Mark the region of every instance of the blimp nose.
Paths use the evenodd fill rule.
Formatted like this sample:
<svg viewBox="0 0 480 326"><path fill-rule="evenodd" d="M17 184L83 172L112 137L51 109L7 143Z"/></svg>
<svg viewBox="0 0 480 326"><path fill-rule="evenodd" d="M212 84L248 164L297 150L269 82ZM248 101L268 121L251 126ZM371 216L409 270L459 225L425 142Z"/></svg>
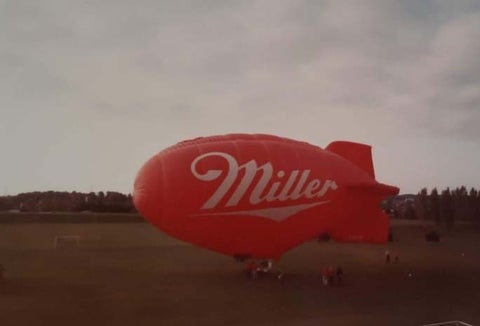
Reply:
<svg viewBox="0 0 480 326"><path fill-rule="evenodd" d="M161 215L162 199L161 187L162 183L162 170L161 161L158 156L155 156L145 163L138 173L135 179L133 193L133 203L139 213L147 220L155 224L159 224Z"/></svg>

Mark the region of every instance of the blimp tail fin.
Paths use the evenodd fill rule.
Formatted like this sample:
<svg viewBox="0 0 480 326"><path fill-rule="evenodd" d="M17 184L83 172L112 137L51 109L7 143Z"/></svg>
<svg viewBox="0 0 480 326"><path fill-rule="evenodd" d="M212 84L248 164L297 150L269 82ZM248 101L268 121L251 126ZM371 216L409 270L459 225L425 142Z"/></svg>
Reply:
<svg viewBox="0 0 480 326"><path fill-rule="evenodd" d="M346 188L344 200L350 204L342 207L338 217L336 226L331 231L331 235L334 240L342 242L356 242L383 243L387 241L389 229L389 218L379 207L380 200L385 197L387 189L382 189L383 185L377 186L365 187L359 186Z"/></svg>
<svg viewBox="0 0 480 326"><path fill-rule="evenodd" d="M351 162L365 171L373 178L375 178L371 150L371 146L364 144L345 141L334 141L327 146L326 149L327 150L343 157Z"/></svg>
<svg viewBox="0 0 480 326"><path fill-rule="evenodd" d="M379 207L382 200L388 196L399 194L399 188L379 183L365 183L349 186L345 189L344 200L348 205L342 206L337 219L337 224L331 231L331 235L334 240L348 242L358 242L383 243L387 241L389 233L390 223L389 218L385 212Z"/></svg>
<svg viewBox="0 0 480 326"><path fill-rule="evenodd" d="M346 242L384 243L388 241L390 225L389 217L381 210L375 212L371 211L367 216L364 211L350 216L349 224L340 231L332 232L331 236L335 241Z"/></svg>

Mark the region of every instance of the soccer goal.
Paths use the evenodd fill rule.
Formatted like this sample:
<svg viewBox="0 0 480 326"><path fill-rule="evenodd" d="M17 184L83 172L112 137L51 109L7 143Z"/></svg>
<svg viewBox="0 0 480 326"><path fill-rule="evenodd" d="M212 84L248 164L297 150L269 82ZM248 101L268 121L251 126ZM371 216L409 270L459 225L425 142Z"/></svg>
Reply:
<svg viewBox="0 0 480 326"><path fill-rule="evenodd" d="M54 238L53 242L53 246L55 249L62 248L78 248L80 245L81 237L78 235L56 235Z"/></svg>

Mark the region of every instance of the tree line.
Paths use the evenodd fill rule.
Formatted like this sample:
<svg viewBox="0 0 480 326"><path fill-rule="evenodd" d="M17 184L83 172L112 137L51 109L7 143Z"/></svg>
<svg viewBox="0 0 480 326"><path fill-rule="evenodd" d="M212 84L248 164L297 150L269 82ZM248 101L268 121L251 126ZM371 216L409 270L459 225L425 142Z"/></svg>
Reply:
<svg viewBox="0 0 480 326"><path fill-rule="evenodd" d="M480 192L474 188L468 190L463 186L452 190L448 188L439 192L435 187L429 192L426 187L422 189L415 195L401 195L392 197L382 202L382 207L393 218L432 220L438 225L444 225L452 228L456 221L469 221L480 225ZM85 212L132 213L136 212L131 195L112 191L83 193L74 191L68 192L46 191L48 192L31 192L10 196L0 196L0 211L41 212Z"/></svg>
<svg viewBox="0 0 480 326"><path fill-rule="evenodd" d="M109 191L105 192L101 191L97 192L83 193L74 191L68 192L46 191L48 192L34 192L22 193L12 196L4 196L0 197L0 211L40 212L82 212L86 211L95 212L124 213L136 213L131 194L126 195L118 192Z"/></svg>
<svg viewBox="0 0 480 326"><path fill-rule="evenodd" d="M394 197L387 200L385 208L390 214L394 218L432 220L438 225L443 225L449 228L453 227L456 221L467 221L480 225L480 192L474 188L468 190L463 186L451 190L450 188L439 191L435 187L429 192L427 188L421 189L417 195L406 195Z"/></svg>

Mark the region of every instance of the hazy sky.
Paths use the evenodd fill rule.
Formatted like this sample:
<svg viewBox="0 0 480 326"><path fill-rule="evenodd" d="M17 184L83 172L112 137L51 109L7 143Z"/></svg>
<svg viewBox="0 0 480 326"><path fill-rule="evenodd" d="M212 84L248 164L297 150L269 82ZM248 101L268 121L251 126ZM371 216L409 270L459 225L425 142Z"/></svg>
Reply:
<svg viewBox="0 0 480 326"><path fill-rule="evenodd" d="M209 1L105 0L99 1L29 0L0 0L0 195L37 190L98 191L103 189L130 193L136 172L149 157L178 141L194 137L235 132L268 133L306 141L323 147L333 140L349 140L372 144L377 179L381 182L399 186L402 193L416 192L422 187L480 187L480 1L282 1Z"/></svg>

